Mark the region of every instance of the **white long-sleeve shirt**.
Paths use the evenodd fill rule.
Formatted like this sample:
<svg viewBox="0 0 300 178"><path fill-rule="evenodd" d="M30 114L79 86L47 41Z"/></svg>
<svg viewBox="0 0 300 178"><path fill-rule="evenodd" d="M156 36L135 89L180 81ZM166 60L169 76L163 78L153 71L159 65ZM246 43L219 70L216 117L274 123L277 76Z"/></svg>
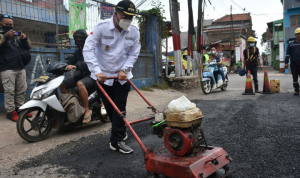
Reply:
<svg viewBox="0 0 300 178"><path fill-rule="evenodd" d="M94 29L89 36L86 41L83 49L83 53L84 59L88 67L91 72L91 77L96 80L97 80L96 74L101 73L105 74L107 77L116 76L121 70L125 69L128 71L127 76L130 80L133 76L131 71L133 66L137 59L140 52L141 45L139 41L140 34L138 28L132 25L126 30L122 30L120 33L116 28L113 22L113 16L112 18L102 21L96 25ZM111 86L113 85L113 80L107 80L104 84ZM120 81L121 85L127 82L125 81Z"/></svg>

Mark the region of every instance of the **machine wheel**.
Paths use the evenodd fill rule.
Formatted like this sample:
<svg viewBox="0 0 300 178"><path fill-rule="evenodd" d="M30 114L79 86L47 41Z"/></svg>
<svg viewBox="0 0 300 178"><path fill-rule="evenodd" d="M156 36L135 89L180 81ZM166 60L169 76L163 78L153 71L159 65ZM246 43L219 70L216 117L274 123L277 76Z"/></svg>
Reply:
<svg viewBox="0 0 300 178"><path fill-rule="evenodd" d="M229 168L226 164L225 166L222 166L224 167L220 169L213 173L212 175L208 176L208 178L222 178L227 174L225 173L229 173L227 172L231 170ZM230 174L225 177L227 178L231 178L232 176L232 174Z"/></svg>
<svg viewBox="0 0 300 178"><path fill-rule="evenodd" d="M29 142L35 142L40 141L46 138L51 131L52 129L53 122L47 116L46 114L45 119L42 124L41 122L44 112L41 108L37 107L33 108L30 108L25 110L20 113L17 123L17 130L20 136L20 137ZM27 116L30 112L33 115L30 118Z"/></svg>
<svg viewBox="0 0 300 178"><path fill-rule="evenodd" d="M211 92L212 88L211 84L211 80L205 80L207 81L203 81L201 87L204 94L209 94Z"/></svg>
<svg viewBox="0 0 300 178"><path fill-rule="evenodd" d="M165 176L155 173L154 173L147 171L146 178L171 178L169 177Z"/></svg>

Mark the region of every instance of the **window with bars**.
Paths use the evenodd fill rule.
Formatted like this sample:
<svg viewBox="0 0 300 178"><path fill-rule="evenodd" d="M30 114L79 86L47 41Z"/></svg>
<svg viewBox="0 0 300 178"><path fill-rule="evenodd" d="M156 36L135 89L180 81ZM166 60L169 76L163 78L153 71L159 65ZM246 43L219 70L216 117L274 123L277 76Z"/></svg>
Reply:
<svg viewBox="0 0 300 178"><path fill-rule="evenodd" d="M300 26L300 14L298 15L294 15L290 16L290 27L295 27Z"/></svg>

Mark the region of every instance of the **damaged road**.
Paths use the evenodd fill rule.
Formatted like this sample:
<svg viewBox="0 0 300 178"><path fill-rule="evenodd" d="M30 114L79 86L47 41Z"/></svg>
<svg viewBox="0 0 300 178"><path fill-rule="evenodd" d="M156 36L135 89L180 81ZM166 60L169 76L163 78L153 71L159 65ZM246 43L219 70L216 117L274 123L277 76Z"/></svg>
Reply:
<svg viewBox="0 0 300 178"><path fill-rule="evenodd" d="M201 110L204 116L202 125L208 145L222 147L231 155L234 161L228 165L236 169L232 177L299 177L300 171L300 114L299 110L300 102L300 97L295 97L290 92L270 95L256 95L257 99L235 100L193 100ZM134 149L134 153L128 155L110 150L108 145L109 141L109 134L100 134L82 138L79 140L60 145L55 148L41 155L20 163L10 170L1 170L0 177L92 177L137 178L147 177L147 172L145 168L142 150L128 130L129 138L126 143ZM158 149L163 148L163 140L151 134L149 121L133 125L133 128L146 146L154 149L156 154L159 154Z"/></svg>

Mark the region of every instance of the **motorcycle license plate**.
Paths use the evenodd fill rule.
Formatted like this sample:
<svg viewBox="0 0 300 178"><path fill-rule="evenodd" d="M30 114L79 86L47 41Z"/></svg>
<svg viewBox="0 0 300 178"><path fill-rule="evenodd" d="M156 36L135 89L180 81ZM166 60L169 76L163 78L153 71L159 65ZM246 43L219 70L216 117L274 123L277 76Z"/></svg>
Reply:
<svg viewBox="0 0 300 178"><path fill-rule="evenodd" d="M41 76L34 82L39 83L44 83L48 82L50 78L48 77L50 76Z"/></svg>

